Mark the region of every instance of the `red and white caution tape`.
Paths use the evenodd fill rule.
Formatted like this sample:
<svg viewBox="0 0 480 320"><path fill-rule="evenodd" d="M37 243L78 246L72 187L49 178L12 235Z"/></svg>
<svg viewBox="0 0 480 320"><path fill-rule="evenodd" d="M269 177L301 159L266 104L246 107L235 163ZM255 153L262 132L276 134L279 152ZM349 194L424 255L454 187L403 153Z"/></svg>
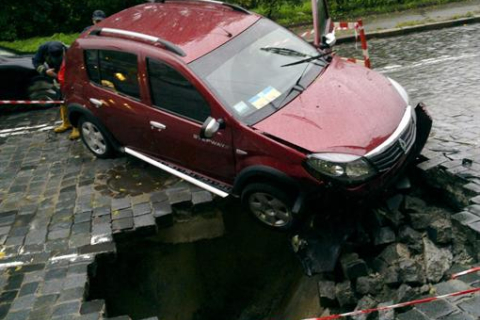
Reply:
<svg viewBox="0 0 480 320"><path fill-rule="evenodd" d="M354 30L359 29L359 25L358 22L333 22L333 25L336 30Z"/></svg>
<svg viewBox="0 0 480 320"><path fill-rule="evenodd" d="M0 105L29 105L48 104L62 104L65 102L62 100L0 100Z"/></svg>
<svg viewBox="0 0 480 320"><path fill-rule="evenodd" d="M355 316L361 315L390 310L421 304L429 303L434 301L441 300L448 298L461 296L480 292L480 288L476 288L457 292L438 296L421 299L411 301L392 305L381 307L369 309L361 310L340 314L316 318L309 318L303 320L329 320ZM472 271L468 273L475 272Z"/></svg>
<svg viewBox="0 0 480 320"><path fill-rule="evenodd" d="M315 33L315 29L311 29L313 30L307 31L299 35L302 38L306 38L311 36Z"/></svg>
<svg viewBox="0 0 480 320"><path fill-rule="evenodd" d="M477 272L480 272L480 267L477 267L457 273L451 276L451 279L456 279L462 276L470 274Z"/></svg>

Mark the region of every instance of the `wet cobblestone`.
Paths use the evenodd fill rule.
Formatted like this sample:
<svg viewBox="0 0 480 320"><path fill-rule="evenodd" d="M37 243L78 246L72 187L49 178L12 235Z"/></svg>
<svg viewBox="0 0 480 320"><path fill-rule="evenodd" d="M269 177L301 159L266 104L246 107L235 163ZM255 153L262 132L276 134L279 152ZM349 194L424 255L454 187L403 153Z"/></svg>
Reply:
<svg viewBox="0 0 480 320"><path fill-rule="evenodd" d="M202 194L195 188L133 159L124 157L112 160L97 160L85 149L80 141L70 142L65 135L56 135L50 130L24 129L20 131L9 131L0 134L0 319L102 319L105 311L104 302L84 302L88 281L88 265L92 266L96 255L115 251L114 235L157 228L156 219L171 215L174 211L171 204L188 202L192 203L192 192L196 193L195 202L211 202L214 198ZM25 112L21 114L11 114L0 117L0 132L19 127L34 127L39 124L56 125L58 109ZM141 181L147 181L142 187L138 185Z"/></svg>

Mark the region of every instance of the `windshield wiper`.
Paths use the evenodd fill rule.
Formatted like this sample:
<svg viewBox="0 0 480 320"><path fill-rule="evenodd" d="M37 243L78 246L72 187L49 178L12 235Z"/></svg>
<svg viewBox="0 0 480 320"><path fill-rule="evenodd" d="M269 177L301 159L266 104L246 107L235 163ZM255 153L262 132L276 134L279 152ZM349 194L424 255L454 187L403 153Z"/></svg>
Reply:
<svg viewBox="0 0 480 320"><path fill-rule="evenodd" d="M303 92L306 88L301 85L300 83L304 76L307 69L308 69L308 64L304 69L300 76L298 78L295 83L286 94L282 101L276 106L276 109L278 109L282 107L282 106L289 97L294 91L297 91L299 94Z"/></svg>
<svg viewBox="0 0 480 320"><path fill-rule="evenodd" d="M286 56L301 57L309 57L309 55L303 53L292 49L287 48L275 47L262 47L264 48L260 48L260 50Z"/></svg>
<svg viewBox="0 0 480 320"><path fill-rule="evenodd" d="M280 66L282 67L286 67L301 64L309 62L320 59L321 58L328 56L332 53L328 52L327 53L323 53L318 55L312 56L308 58L304 59L291 63Z"/></svg>

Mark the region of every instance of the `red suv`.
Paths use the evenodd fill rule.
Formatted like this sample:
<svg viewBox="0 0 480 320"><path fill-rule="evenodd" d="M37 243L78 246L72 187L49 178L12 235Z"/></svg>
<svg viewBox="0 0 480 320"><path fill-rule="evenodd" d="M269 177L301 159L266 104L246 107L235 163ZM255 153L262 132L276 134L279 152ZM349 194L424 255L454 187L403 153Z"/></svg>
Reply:
<svg viewBox="0 0 480 320"><path fill-rule="evenodd" d="M331 191L363 196L385 187L421 151L431 129L431 121L423 107L412 108L407 93L398 83L373 71L341 59L333 54L330 48L334 41L326 4L321 0L313 0L317 45L312 45L272 21L234 5L215 1L166 1L135 6L111 16L82 35L68 51L66 59L66 96L70 121L80 129L82 140L90 151L100 158L110 157L119 152L134 156L222 197L230 195L238 196L261 222L273 228L286 229L292 226L304 206L305 200L314 195L327 196Z"/></svg>

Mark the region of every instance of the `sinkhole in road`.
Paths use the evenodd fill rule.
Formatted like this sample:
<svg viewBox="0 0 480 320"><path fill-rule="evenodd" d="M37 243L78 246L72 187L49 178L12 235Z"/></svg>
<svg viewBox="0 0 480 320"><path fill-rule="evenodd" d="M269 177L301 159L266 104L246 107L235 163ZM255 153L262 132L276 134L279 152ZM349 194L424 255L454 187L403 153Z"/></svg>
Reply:
<svg viewBox="0 0 480 320"><path fill-rule="evenodd" d="M242 320L297 319L319 316L328 308L330 312L343 312L361 308L373 308L386 301L405 302L433 292L437 283L447 280L452 269L478 263L478 249L473 246L461 225L451 218L453 212L437 191L414 184L410 189L392 192L384 200L363 206L353 205L328 207L329 215L312 215L295 232L283 233L269 230L256 223L233 201L226 201L192 214L187 208L176 208L177 223L172 228L187 222L202 220L191 228L161 229L157 235L149 238L122 237L123 241L117 242L117 255L98 257L90 277L89 300L102 299L106 301L106 312L109 317L127 315L136 320L156 316L160 319L195 320L237 319ZM342 240L338 247L329 244L335 238ZM329 264L324 260L332 259L331 271L323 271Z"/></svg>
<svg viewBox="0 0 480 320"><path fill-rule="evenodd" d="M118 242L116 257L104 256L97 260L95 274L91 279L89 299L105 299L108 316L129 315L133 320L156 316L160 319L194 320L237 319L266 319L283 312L292 292L301 284L298 279L306 279L299 263L289 246L289 239L287 235L266 229L255 222L234 203L222 208L223 214L208 214L207 222L201 226L211 230L204 235L206 239L188 243L165 243L174 241L165 240L161 229L158 236L141 239ZM317 303L314 307L318 309L318 299L313 291L313 301L304 301L303 305ZM316 291L316 285L313 281L311 290ZM219 218L224 227L219 226Z"/></svg>

